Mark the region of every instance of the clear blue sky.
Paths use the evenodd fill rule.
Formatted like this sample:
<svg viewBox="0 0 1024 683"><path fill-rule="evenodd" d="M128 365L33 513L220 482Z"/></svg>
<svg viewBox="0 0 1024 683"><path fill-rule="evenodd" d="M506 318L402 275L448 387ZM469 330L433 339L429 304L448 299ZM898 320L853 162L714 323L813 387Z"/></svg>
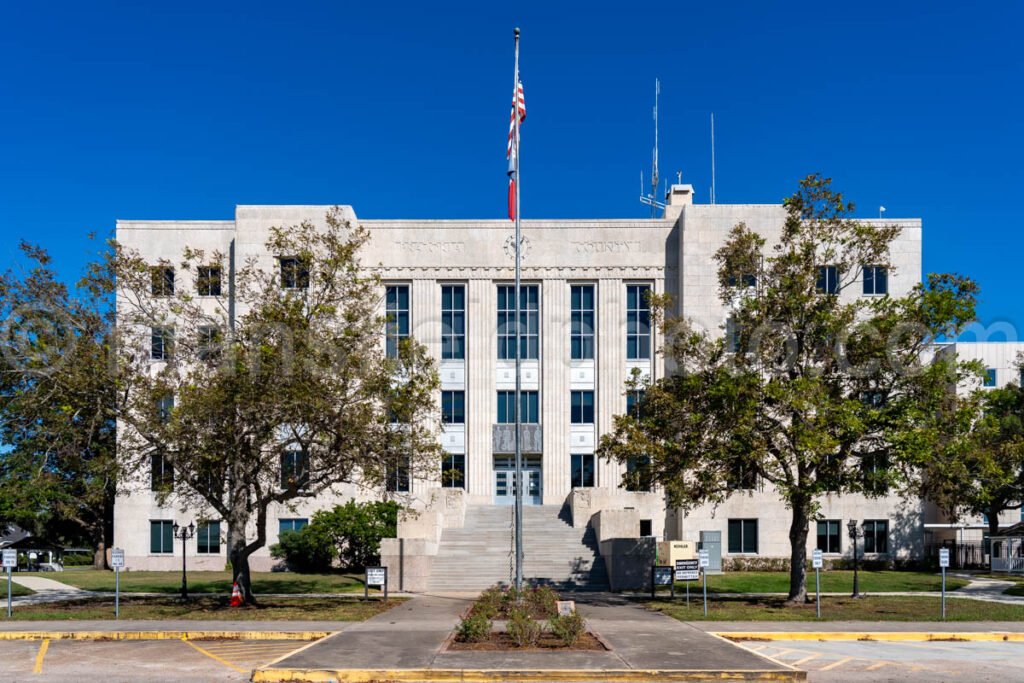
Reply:
<svg viewBox="0 0 1024 683"><path fill-rule="evenodd" d="M51 247L61 267L74 272L88 256L87 232L109 233L116 219L231 219L235 204L346 203L362 217L493 218L503 216L506 179L504 154L512 77L512 27L522 27L522 69L529 115L523 130L523 214L527 217L623 217L648 215L637 200L640 171L650 172L652 81L662 79L662 175L695 184L698 202L707 202L710 179L709 114L716 114L719 203L775 202L792 191L798 178L815 170L830 175L867 218L885 204L888 217L923 217L925 271L962 271L983 286L982 322L1008 320L1024 328L1024 299L1021 295L1024 88L1023 3L791 2L545 3L255 2L61 2L4 4L0 14L0 265L11 263L17 238L26 237Z"/></svg>

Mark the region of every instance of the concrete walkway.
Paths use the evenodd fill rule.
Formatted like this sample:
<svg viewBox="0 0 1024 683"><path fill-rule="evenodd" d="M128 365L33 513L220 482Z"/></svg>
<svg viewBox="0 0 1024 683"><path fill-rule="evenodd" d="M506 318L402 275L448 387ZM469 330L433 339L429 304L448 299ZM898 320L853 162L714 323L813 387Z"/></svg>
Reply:
<svg viewBox="0 0 1024 683"><path fill-rule="evenodd" d="M712 672L734 672L737 676L799 678L794 670L689 625L644 608L622 597L606 594L576 594L577 606L591 629L612 647L609 651L496 652L446 650L446 642L462 614L472 604L472 596L437 594L421 596L321 641L254 674L255 681L316 679L389 679L398 671L405 670L403 681L417 672L449 675L451 671L482 671L521 678L529 673L543 681L545 672L573 670L580 680L590 680L602 673L630 671L642 678L648 671L654 680L659 680L652 672L700 672L716 677Z"/></svg>
<svg viewBox="0 0 1024 683"><path fill-rule="evenodd" d="M12 582L35 591L32 595L12 597L12 604L16 606L39 604L92 597L98 594L91 591L84 590L52 579L34 576L20 576L12 574Z"/></svg>

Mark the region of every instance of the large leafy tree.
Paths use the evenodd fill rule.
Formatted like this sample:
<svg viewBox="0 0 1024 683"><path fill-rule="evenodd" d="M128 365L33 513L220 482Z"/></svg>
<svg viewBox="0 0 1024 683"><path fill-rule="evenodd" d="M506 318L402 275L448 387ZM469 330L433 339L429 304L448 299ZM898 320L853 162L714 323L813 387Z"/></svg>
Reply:
<svg viewBox="0 0 1024 683"><path fill-rule="evenodd" d="M681 317L665 319L666 353L675 371L646 387L638 411L617 418L613 432L602 439L600 451L606 457L640 465L632 471L663 486L670 504L686 509L701 504L719 504L754 476L767 483L790 510L790 602L806 602L806 552L809 527L826 492L880 494L905 481L912 464L924 461L940 438L936 414L948 401L950 383L965 371L949 358L923 362L932 341L955 333L973 318L975 285L969 280L949 275L933 275L902 298L845 296L866 263L894 271L889 249L900 228L861 224L850 216L853 209L826 179L812 175L801 181L798 191L784 201L786 219L774 246L766 248L767 238L739 223L716 254L720 297L732 315L723 335L707 333ZM654 301L664 311L669 301Z"/></svg>
<svg viewBox="0 0 1024 683"><path fill-rule="evenodd" d="M23 242L21 267L0 274L0 319L4 320L0 340L0 457L0 523L14 523L53 540L94 546L97 566L102 567L112 535L113 506L119 469L115 456L117 402L111 372L109 338L112 316L109 280L93 267L75 287L70 287L57 276L46 250Z"/></svg>
<svg viewBox="0 0 1024 683"><path fill-rule="evenodd" d="M176 268L209 278L223 272L222 295L197 298L180 286L171 291L161 283L161 271L132 251L119 247L116 259L121 375L127 398L119 447L120 458L145 473L155 457L173 467L174 485L163 492L164 499L183 505L196 505L226 522L228 555L235 578L247 602L254 602L249 579L249 556L266 544L268 510L301 499L315 497L343 483L381 486L389 477L406 476L438 461L433 398L439 385L434 365L423 346L408 338L398 345L397 358L385 355L381 281L360 265L359 252L370 236L364 228L349 225L337 210L327 213L325 227L307 223L271 229L265 252L293 258L282 268L275 259L242 262L229 283L226 255L187 249ZM154 328L161 331L166 360L151 361Z"/></svg>
<svg viewBox="0 0 1024 683"><path fill-rule="evenodd" d="M934 456L922 464L919 481L921 493L955 519L967 514L987 516L990 534L995 535L999 529L999 515L1005 511L1020 509L1024 500L1024 389L1018 384L1010 384L993 390L977 390L959 401L961 418L948 421L943 425L944 437ZM965 410L965 404L974 410Z"/></svg>

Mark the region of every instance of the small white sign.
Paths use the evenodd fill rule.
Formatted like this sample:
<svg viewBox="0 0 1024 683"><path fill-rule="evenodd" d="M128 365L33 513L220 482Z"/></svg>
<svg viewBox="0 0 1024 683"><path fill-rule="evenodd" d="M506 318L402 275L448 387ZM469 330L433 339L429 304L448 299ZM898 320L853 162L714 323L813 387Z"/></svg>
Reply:
<svg viewBox="0 0 1024 683"><path fill-rule="evenodd" d="M384 586L386 582L386 568L382 567L366 567L366 584L369 586Z"/></svg>
<svg viewBox="0 0 1024 683"><path fill-rule="evenodd" d="M4 549L2 553L2 568L17 568L17 551L14 549Z"/></svg>
<svg viewBox="0 0 1024 683"><path fill-rule="evenodd" d="M675 581L682 581L699 580L699 575L698 560L688 559L684 560L677 560L675 564Z"/></svg>
<svg viewBox="0 0 1024 683"><path fill-rule="evenodd" d="M823 552L819 549L815 549L812 554L812 564L813 568L818 569L823 568Z"/></svg>
<svg viewBox="0 0 1024 683"><path fill-rule="evenodd" d="M943 548L939 550L939 564L940 568L948 568L950 565L950 552L948 548Z"/></svg>
<svg viewBox="0 0 1024 683"><path fill-rule="evenodd" d="M709 567L710 563L710 554L708 550L699 550L698 553L699 568L705 568Z"/></svg>
<svg viewBox="0 0 1024 683"><path fill-rule="evenodd" d="M125 555L123 549L115 548L111 552L111 567L114 569L123 569L125 566Z"/></svg>
<svg viewBox="0 0 1024 683"><path fill-rule="evenodd" d="M556 601L558 616L572 616L575 612L575 601Z"/></svg>

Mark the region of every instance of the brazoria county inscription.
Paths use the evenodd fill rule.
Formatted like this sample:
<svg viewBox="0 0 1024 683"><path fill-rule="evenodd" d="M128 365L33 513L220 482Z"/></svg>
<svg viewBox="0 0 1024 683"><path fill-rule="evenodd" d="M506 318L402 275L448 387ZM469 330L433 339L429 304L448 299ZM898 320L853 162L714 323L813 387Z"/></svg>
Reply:
<svg viewBox="0 0 1024 683"><path fill-rule="evenodd" d="M575 253L587 254L602 253L640 253L642 244L638 241L584 241L570 243Z"/></svg>
<svg viewBox="0 0 1024 683"><path fill-rule="evenodd" d="M450 254L459 254L465 252L465 243L460 241L401 241L396 244L401 250L413 253Z"/></svg>

